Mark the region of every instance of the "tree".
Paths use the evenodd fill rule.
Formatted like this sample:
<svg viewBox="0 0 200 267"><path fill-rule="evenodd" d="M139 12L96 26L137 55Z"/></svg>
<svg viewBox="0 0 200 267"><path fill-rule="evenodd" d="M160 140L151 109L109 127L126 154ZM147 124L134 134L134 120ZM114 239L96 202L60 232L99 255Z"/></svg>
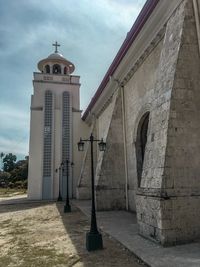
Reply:
<svg viewBox="0 0 200 267"><path fill-rule="evenodd" d="M0 187L7 187L9 183L10 176L11 175L7 172L0 171Z"/></svg>
<svg viewBox="0 0 200 267"><path fill-rule="evenodd" d="M0 154L1 161L1 165L0 168L4 167L3 166L3 160L2 160L5 154L2 152Z"/></svg>
<svg viewBox="0 0 200 267"><path fill-rule="evenodd" d="M28 161L29 157L27 155L24 160L18 160L17 162L17 156L11 153L4 155L4 153L0 153L0 158L3 159L3 171L0 170L0 187L5 187L7 186L11 187L23 188L27 188L28 167Z"/></svg>
<svg viewBox="0 0 200 267"><path fill-rule="evenodd" d="M15 168L15 164L17 159L16 155L15 155L11 153L7 154L6 154L3 159L3 170L6 172L10 172Z"/></svg>
<svg viewBox="0 0 200 267"><path fill-rule="evenodd" d="M28 173L28 157L26 157L25 160L20 160L16 162L14 169L10 172L11 176L12 182L21 181L23 181L27 179Z"/></svg>

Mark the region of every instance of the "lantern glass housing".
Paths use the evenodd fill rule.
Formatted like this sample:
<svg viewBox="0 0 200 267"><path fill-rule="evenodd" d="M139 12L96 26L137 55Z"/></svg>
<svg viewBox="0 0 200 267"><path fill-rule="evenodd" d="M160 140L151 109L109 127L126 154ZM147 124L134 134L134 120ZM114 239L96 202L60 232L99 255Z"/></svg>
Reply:
<svg viewBox="0 0 200 267"><path fill-rule="evenodd" d="M101 140L98 145L99 145L99 150L101 151L105 151L106 149L106 143L102 141L104 140L102 138Z"/></svg>
<svg viewBox="0 0 200 267"><path fill-rule="evenodd" d="M78 145L78 151L84 151L84 143L81 138L80 140L77 145Z"/></svg>

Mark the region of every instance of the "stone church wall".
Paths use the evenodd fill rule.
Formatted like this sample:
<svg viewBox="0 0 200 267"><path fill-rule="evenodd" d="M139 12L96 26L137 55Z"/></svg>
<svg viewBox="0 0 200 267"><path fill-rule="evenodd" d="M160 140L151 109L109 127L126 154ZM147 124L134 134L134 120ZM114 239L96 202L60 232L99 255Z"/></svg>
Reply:
<svg viewBox="0 0 200 267"><path fill-rule="evenodd" d="M99 124L97 125L98 131L98 138L106 138L107 136L110 125L111 119L113 114L113 110L115 105L116 99L116 95L114 95L111 102L110 103L107 107L101 114L98 119L97 123Z"/></svg>
<svg viewBox="0 0 200 267"><path fill-rule="evenodd" d="M118 82L119 87L110 103L97 119L95 128L98 139L103 137L107 144L106 152L97 152L96 157L97 161L95 182L97 210L121 209L126 209L126 201L128 196L128 210L136 211L140 234L148 238L167 246L194 240L200 237L199 213L200 199L199 195L200 189L200 181L199 177L200 169L200 125L199 121L200 115L200 79L199 75L200 69L199 51L193 4L192 0L183 0L167 21L165 25L161 25L163 34L148 56L144 57L132 76L122 84L116 79L112 82ZM138 180L136 146L138 127L141 119L146 112L149 112L149 120L141 181L139 185ZM84 167L85 173L82 177L89 177L89 153L86 151ZM117 73L125 77L127 74L121 65ZM127 163L127 189L126 193L126 174L125 163ZM123 103L124 99L125 114L123 114ZM125 129L123 129L123 117L125 121ZM124 161L127 155L127 162ZM124 148L124 138L126 142ZM84 182L85 178L80 181Z"/></svg>
<svg viewBox="0 0 200 267"><path fill-rule="evenodd" d="M199 238L200 234L199 219L199 180L200 166L199 162L200 156L200 148L199 136L200 132L199 119L200 115L199 100L200 96L199 91L200 82L199 77L200 64L199 59L195 20L194 15L192 1L183 1L179 8L174 12L167 25L159 66L155 91L155 98L153 102L153 108L150 114L150 123L141 186L138 190L136 199L138 223L139 223L140 234L157 241L164 245L169 245L187 242Z"/></svg>
<svg viewBox="0 0 200 267"><path fill-rule="evenodd" d="M147 111L151 112L153 100L155 99L155 93L156 81L160 58L163 41L162 39L159 44L156 46L152 52L146 59L126 85L124 89L125 100L126 120L126 135L127 145L126 143L127 151L127 157L128 179L128 190L129 210L136 211L135 203L136 193L138 187L137 178L136 152L136 136L138 124L141 118Z"/></svg>
<svg viewBox="0 0 200 267"><path fill-rule="evenodd" d="M90 146L89 142L85 142L85 148L84 152L79 152L80 154L82 153L83 155L82 165L79 179L78 180L78 184L76 192L76 195L77 199L82 200L86 200L91 199L91 157ZM88 139L91 133L91 131L95 137L96 135L96 123L94 123L91 127L87 129L89 131L85 131L86 136L82 136L82 139ZM97 156L97 150L95 144L93 150L94 168L96 168Z"/></svg>
<svg viewBox="0 0 200 267"><path fill-rule="evenodd" d="M163 217L162 213L164 209L170 213L169 208L169 202L164 203L165 197L165 191L162 186L165 164L165 155L167 144L167 139L169 116L171 94L173 85L176 67L181 41L182 30L184 17L184 5L182 5L171 17L167 25L159 66L159 70L157 76L157 81L155 89L155 93L156 97L153 103L153 108L150 114L150 124L146 149L141 186L137 193L137 215L139 226L139 230L141 234L148 237L159 241L164 244L165 242L162 236L162 228L169 217Z"/></svg>
<svg viewBox="0 0 200 267"><path fill-rule="evenodd" d="M167 234L163 233L168 243L184 242L191 241L200 237L200 227L199 223L200 215L200 199L199 195L200 189L200 181L199 177L200 171L200 107L200 79L199 75L200 71L200 65L198 43L193 6L191 1L187 1L185 9L185 17L183 27L181 44L177 62L174 82L171 99L168 134L164 174L163 187L166 188L166 193L169 199L164 202L168 202L172 212L168 218L169 222L166 226ZM165 216L165 210L162 215Z"/></svg>
<svg viewBox="0 0 200 267"><path fill-rule="evenodd" d="M103 128L107 131L106 141L107 143L107 147L105 152L100 152L99 154L96 172L96 196L97 210L102 210L125 209L126 198L125 193L125 177L124 154L123 134L122 121L122 104L121 93L119 90L114 98L114 103L113 108L111 107L107 110L112 110L111 116L107 114L111 119L107 124L107 128Z"/></svg>
<svg viewBox="0 0 200 267"><path fill-rule="evenodd" d="M91 162L90 147L89 143L85 143L85 150L84 155L81 172L79 179L77 190L77 198L80 199L90 199L91 197ZM91 131L92 131L95 138L99 139L103 138L106 142L111 119L116 100L116 96L114 96L109 104L99 117L100 118L95 118L95 119L92 126L91 124L90 133L88 130L88 136L86 137L89 137ZM94 167L96 172L96 168L98 168L101 163L102 152L99 152L98 147L98 143L94 142ZM98 184L97 177L95 177L95 182L96 186Z"/></svg>

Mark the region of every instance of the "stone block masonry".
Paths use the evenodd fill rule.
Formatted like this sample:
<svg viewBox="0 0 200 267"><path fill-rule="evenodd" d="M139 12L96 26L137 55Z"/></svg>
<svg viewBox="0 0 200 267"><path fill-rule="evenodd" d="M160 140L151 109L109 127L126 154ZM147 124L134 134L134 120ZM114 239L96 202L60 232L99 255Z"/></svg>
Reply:
<svg viewBox="0 0 200 267"><path fill-rule="evenodd" d="M154 103L154 108L151 114L151 124L150 126L142 179L142 185L138 192L136 201L138 218L140 233L145 236L159 242L164 245L172 245L192 241L200 237L200 227L199 223L200 215L199 209L200 203L200 181L199 177L200 169L200 126L199 122L200 114L200 80L199 76L200 70L200 63L198 53L198 44L193 6L191 1L183 1L168 22L162 50L158 75L157 77L156 96ZM150 143L150 138L154 133L154 140Z"/></svg>
<svg viewBox="0 0 200 267"><path fill-rule="evenodd" d="M97 210L102 210L125 209L126 205L125 199L125 177L124 154L123 136L122 119L122 104L121 95L119 91L115 104L107 136L106 140L107 144L107 148L105 152L101 152L98 162L96 176L96 196Z"/></svg>

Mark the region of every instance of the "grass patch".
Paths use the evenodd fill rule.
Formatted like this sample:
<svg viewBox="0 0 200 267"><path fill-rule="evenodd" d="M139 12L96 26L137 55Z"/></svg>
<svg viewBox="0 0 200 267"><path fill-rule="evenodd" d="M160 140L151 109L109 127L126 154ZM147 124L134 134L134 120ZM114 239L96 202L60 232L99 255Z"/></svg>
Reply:
<svg viewBox="0 0 200 267"><path fill-rule="evenodd" d="M0 256L0 267L2 267L9 266L12 261L11 257L6 255L7 256Z"/></svg>
<svg viewBox="0 0 200 267"><path fill-rule="evenodd" d="M21 267L34 266L41 266L46 267L60 265L69 266L73 266L73 264L79 260L78 254L73 256L75 257L71 257L71 255L69 255L62 253L58 253L55 248L35 247L28 247L18 243L18 255L21 256L22 261L20 265L17 266ZM24 249L26 249L26 254L24 254Z"/></svg>
<svg viewBox="0 0 200 267"><path fill-rule="evenodd" d="M0 222L0 228L6 230L6 236L10 238L10 244L12 244L9 250L9 255L2 253L0 256L0 267L11 266L25 267L32 266L40 266L44 267L57 266L72 266L80 260L80 256L65 253L61 253L50 243L43 245L37 245L33 243L31 239L28 238L29 229L28 228L28 221L24 222L24 220L19 222L20 221L13 221L12 219L8 219Z"/></svg>
<svg viewBox="0 0 200 267"><path fill-rule="evenodd" d="M0 256L0 267L3 266L1 267L9 266L9 264L16 264L18 265L13 265L18 267L37 266L47 267L54 266L72 266L80 260L80 257L77 255L69 255L65 253L58 253L58 252L55 248L51 247L47 247L37 246L32 245L27 242L22 238L15 240L15 245L12 250L11 249L8 257L8 255Z"/></svg>

